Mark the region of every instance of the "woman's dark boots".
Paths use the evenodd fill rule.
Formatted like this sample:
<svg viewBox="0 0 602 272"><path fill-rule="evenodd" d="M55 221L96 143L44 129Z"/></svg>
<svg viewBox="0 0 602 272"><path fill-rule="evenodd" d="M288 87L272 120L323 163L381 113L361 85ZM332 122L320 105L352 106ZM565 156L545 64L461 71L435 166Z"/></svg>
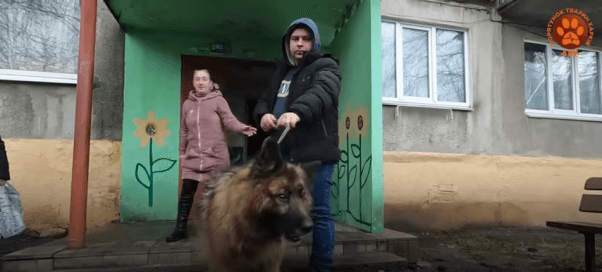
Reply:
<svg viewBox="0 0 602 272"><path fill-rule="evenodd" d="M178 241L187 238L187 224L188 218L194 199L195 193L197 189L199 181L184 179L181 194L179 201L178 208L177 221L175 229L173 233L166 238L167 243Z"/></svg>

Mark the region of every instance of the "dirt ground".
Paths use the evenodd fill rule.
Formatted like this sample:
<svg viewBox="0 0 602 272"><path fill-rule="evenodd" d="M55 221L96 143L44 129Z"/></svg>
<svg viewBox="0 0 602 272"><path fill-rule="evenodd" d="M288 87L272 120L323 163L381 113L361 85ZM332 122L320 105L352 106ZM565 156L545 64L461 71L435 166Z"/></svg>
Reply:
<svg viewBox="0 0 602 272"><path fill-rule="evenodd" d="M405 231L419 237L419 243L421 250L417 266L402 271L443 272L528 271L547 272L584 271L584 236L576 232L540 227L466 227L460 229L441 231ZM24 234L8 239L0 239L0 256L21 249L42 244L53 240L54 238L36 239L36 233L26 231ZM598 249L597 258L598 262L602 263L602 251ZM597 237L596 244L601 245L602 237ZM597 265L597 269L602 269L602 265Z"/></svg>
<svg viewBox="0 0 602 272"><path fill-rule="evenodd" d="M419 243L421 250L418 264L415 270L444 272L459 271L535 271L539 272L584 271L584 236L576 232L543 227L467 227L459 229L444 231L437 231L409 232L419 237ZM597 250L596 260L602 261L602 251ZM601 238L596 236L596 244L600 245ZM602 269L602 265L597 264L597 269Z"/></svg>

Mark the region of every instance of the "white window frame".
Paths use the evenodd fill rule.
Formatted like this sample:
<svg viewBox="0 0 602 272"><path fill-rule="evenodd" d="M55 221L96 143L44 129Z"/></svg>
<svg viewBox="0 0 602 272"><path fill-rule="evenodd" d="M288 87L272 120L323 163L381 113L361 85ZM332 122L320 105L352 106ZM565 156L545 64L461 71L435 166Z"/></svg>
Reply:
<svg viewBox="0 0 602 272"><path fill-rule="evenodd" d="M468 30L460 28L444 27L439 27L400 22L383 18L380 23L391 23L395 25L396 75L396 97L385 97L381 95L383 105L390 105L412 107L436 108L466 110L472 110L472 94L470 82L470 65L468 56L469 36ZM437 84L436 34L436 29L459 31L464 33L464 70L465 92L466 102L437 101ZM405 28L428 31L428 53L429 59L428 63L429 67L429 97L416 97L403 95L403 55L402 28Z"/></svg>
<svg viewBox="0 0 602 272"><path fill-rule="evenodd" d="M58 73L46 72L31 71L23 70L0 69L0 81L9 81L32 82L50 83L71 84L77 84L77 74Z"/></svg>
<svg viewBox="0 0 602 272"><path fill-rule="evenodd" d="M573 110L556 109L554 103L554 97L552 69L552 54L554 49L562 51L567 50L555 44L551 48L549 43L525 39L523 44L528 43L546 46L546 76L547 84L546 88L548 100L548 110L544 110L528 109L525 100L524 104L525 108L525 113L528 117L537 118L546 118L572 120L595 121L602 122L602 114L581 113L580 100L580 94L578 72L578 56L572 57L571 67L572 71L571 75L573 95L572 97L573 105ZM600 96L601 98L600 105L602 108L602 52L596 50L582 49L583 51L594 52L598 54L598 60L597 67L599 75L598 79ZM525 76L524 71L524 57L523 60L523 76ZM523 90L526 91L525 87L523 79Z"/></svg>

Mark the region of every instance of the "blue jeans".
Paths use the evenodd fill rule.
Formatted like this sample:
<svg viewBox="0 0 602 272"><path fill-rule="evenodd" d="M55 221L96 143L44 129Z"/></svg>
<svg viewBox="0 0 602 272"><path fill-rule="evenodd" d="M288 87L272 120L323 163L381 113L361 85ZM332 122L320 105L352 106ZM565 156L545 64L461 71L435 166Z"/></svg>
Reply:
<svg viewBox="0 0 602 272"><path fill-rule="evenodd" d="M332 256L335 245L335 231L334 220L332 216L331 201L331 195L333 183L333 175L335 167L334 163L324 164L318 169L313 186L314 207L312 212L314 224L312 247L310 257L310 266L312 271L332 271L333 260Z"/></svg>

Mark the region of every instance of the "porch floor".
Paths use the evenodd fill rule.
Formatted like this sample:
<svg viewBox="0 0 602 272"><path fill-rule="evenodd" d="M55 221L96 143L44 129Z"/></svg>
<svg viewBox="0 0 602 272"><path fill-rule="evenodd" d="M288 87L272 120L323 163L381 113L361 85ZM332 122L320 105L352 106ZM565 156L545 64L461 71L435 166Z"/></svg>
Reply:
<svg viewBox="0 0 602 272"><path fill-rule="evenodd" d="M194 224L189 223L189 239L167 244L164 239L175 227L175 221L148 221L150 222L114 223L97 230L86 233L86 248L79 250L67 250L67 238L58 239L42 245L21 250L2 256L0 271L38 271L96 269L109 269L149 267L188 266L206 267L201 255L199 246L194 242L198 231ZM387 229L381 234L368 233L336 222L336 245L334 254L335 268L342 268L346 266L388 264L401 268L417 261L418 251L418 237L408 234ZM306 264L310 251L311 235L306 235L298 245L288 245L283 269L301 268Z"/></svg>

